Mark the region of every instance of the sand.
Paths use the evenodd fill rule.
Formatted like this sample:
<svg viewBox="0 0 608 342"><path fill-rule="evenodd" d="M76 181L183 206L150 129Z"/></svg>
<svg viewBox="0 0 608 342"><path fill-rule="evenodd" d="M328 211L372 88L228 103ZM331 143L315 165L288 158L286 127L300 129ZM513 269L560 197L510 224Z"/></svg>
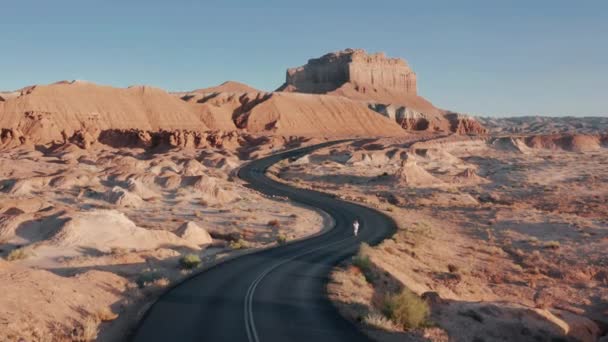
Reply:
<svg viewBox="0 0 608 342"><path fill-rule="evenodd" d="M607 333L608 265L603 251L608 247L608 190L605 179L608 149L595 147L595 140L564 135L537 138L544 143L526 143L537 139L517 137L492 138L448 137L413 144L402 138L372 140L358 144L348 143L317 151L304 162L286 162L270 170L285 182L333 193L344 199L361 203L384 211L396 220L400 230L391 238L365 252L371 258L373 275L365 277L348 263L336 269L329 286L330 296L346 317L358 322L369 314L382 315L383 296L407 288L430 299L431 319L436 327L404 331L387 323L379 329L363 324L362 328L372 337L380 341L414 340L425 338L435 341L459 340L466 341L503 339L513 341L543 339L549 337L593 341ZM405 174L405 181L396 176Z"/></svg>
<svg viewBox="0 0 608 342"><path fill-rule="evenodd" d="M141 316L142 311L164 288L188 275L191 271L180 268L179 258L193 253L201 257L204 265L235 253L240 249L275 245L279 235L289 240L318 232L326 223L320 214L287 201L268 198L245 187L232 173L251 156L261 156L286 147L316 141L285 138L240 138L243 144L208 147L204 149L174 148L153 152L140 147L113 148L103 145L85 149L71 144L45 149L14 148L0 152L0 287L7 295L0 298L0 340L70 340L88 334L98 334L101 341L117 341L125 338ZM276 220L279 226L267 224Z"/></svg>

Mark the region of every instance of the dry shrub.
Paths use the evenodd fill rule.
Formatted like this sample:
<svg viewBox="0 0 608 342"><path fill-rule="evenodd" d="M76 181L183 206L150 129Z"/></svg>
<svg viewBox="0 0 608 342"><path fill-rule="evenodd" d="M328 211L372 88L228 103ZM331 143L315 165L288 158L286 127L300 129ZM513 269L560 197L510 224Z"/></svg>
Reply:
<svg viewBox="0 0 608 342"><path fill-rule="evenodd" d="M248 243L244 240L239 238L238 240L232 241L230 242L229 247L232 249L244 249L248 247Z"/></svg>
<svg viewBox="0 0 608 342"><path fill-rule="evenodd" d="M353 265L357 267L359 269L365 274L370 272L371 270L371 261L369 257L364 255L356 255L353 259Z"/></svg>
<svg viewBox="0 0 608 342"><path fill-rule="evenodd" d="M375 312L371 312L364 317L363 322L367 325L374 328L390 331L399 330L395 323L385 316L379 313Z"/></svg>
<svg viewBox="0 0 608 342"><path fill-rule="evenodd" d="M112 247L110 251L110 254L115 255L124 255L129 253L131 251L127 248L121 247Z"/></svg>
<svg viewBox="0 0 608 342"><path fill-rule="evenodd" d="M79 327L75 328L72 334L72 341L85 342L93 341L97 339L99 322L98 318L95 316L88 316Z"/></svg>
<svg viewBox="0 0 608 342"><path fill-rule="evenodd" d="M288 237L284 234L283 233L279 233L277 236L276 240L278 244L284 244L288 241Z"/></svg>
<svg viewBox="0 0 608 342"><path fill-rule="evenodd" d="M558 249L560 247L560 243L559 241L551 240L553 241L548 241L543 244L544 249L545 248L554 249Z"/></svg>
<svg viewBox="0 0 608 342"><path fill-rule="evenodd" d="M183 256L182 256L179 261L180 266L184 269L193 269L198 267L201 263L202 262L199 256L195 254L188 254Z"/></svg>
<svg viewBox="0 0 608 342"><path fill-rule="evenodd" d="M153 282L153 285L159 288L164 288L170 285L170 281L167 277L163 277L158 279Z"/></svg>
<svg viewBox="0 0 608 342"><path fill-rule="evenodd" d="M352 264L360 270L363 274L365 278L369 283L373 283L374 279L374 275L372 271L373 265L370 258L370 253L372 249L368 244L362 243L360 247L359 252L354 256L352 260Z"/></svg>
<svg viewBox="0 0 608 342"><path fill-rule="evenodd" d="M430 313L430 309L426 301L422 299L408 289L404 289L401 293L389 296L385 299L384 308L384 314L404 329L412 329L420 327L426 323Z"/></svg>
<svg viewBox="0 0 608 342"><path fill-rule="evenodd" d="M22 248L18 248L13 250L7 255L6 259L9 261L13 261L25 259L29 257L29 254Z"/></svg>
<svg viewBox="0 0 608 342"><path fill-rule="evenodd" d="M457 266L453 264L448 264L448 266L447 266L450 273L455 273L459 271L459 270L458 266Z"/></svg>
<svg viewBox="0 0 608 342"><path fill-rule="evenodd" d="M363 273L367 273L371 271L372 264L369 256L369 252L371 248L368 244L362 243L360 247L359 252L354 256L352 261L353 265L359 268Z"/></svg>
<svg viewBox="0 0 608 342"><path fill-rule="evenodd" d="M276 219L272 219L274 220L271 220L266 224L270 227L276 228L280 227L280 222Z"/></svg>
<svg viewBox="0 0 608 342"><path fill-rule="evenodd" d="M99 310L98 309L97 316L98 320L104 322L111 321L117 318L119 314L113 313L111 309L107 307L104 307Z"/></svg>
<svg viewBox="0 0 608 342"><path fill-rule="evenodd" d="M144 288L154 284L157 280L163 278L163 274L159 271L155 269L148 269L144 270L140 273L135 281L139 288Z"/></svg>

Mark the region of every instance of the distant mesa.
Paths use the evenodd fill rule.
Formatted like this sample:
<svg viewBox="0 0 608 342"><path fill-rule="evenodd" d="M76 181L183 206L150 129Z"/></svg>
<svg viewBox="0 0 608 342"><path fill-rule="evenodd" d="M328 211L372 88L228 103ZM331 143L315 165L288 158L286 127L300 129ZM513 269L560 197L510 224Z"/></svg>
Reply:
<svg viewBox="0 0 608 342"><path fill-rule="evenodd" d="M346 49L346 50L327 54L319 58L309 60L305 66L287 69L286 82L279 90L284 91L311 93L326 93L337 90L344 85L348 83L355 85L355 90L365 93L370 92L373 96L373 91L379 89L390 89L410 95L417 95L416 75L404 60L396 58L387 58L383 53L367 54L363 49Z"/></svg>
<svg viewBox="0 0 608 342"><path fill-rule="evenodd" d="M416 75L404 59L386 57L383 53L369 54L361 49L348 49L341 51L327 54L319 58L309 60L306 65L288 69L286 75L286 81L277 91L292 92L340 96L366 103L369 108L395 121L404 129L408 130L453 132L460 134L482 134L486 132L485 128L471 117L437 108L429 101L418 95Z"/></svg>

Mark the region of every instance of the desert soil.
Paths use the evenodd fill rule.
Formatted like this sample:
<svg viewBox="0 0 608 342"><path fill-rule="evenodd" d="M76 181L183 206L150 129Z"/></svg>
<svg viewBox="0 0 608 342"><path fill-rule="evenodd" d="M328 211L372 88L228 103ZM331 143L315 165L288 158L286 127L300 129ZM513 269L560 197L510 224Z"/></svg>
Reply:
<svg viewBox="0 0 608 342"><path fill-rule="evenodd" d="M0 322L0 341L53 341L98 339L112 341L124 339L150 302L165 288L208 264L249 248L264 247L317 232L323 228L324 220L317 212L282 199L267 198L243 185L235 175L235 170L245 161L235 149L223 148L191 149L170 149L155 153L136 148L114 148L99 144L88 150L69 144L49 148L37 147L10 149L0 153L0 253ZM179 259L186 254L195 254L203 260L200 267L190 270L180 267ZM280 144L260 144L246 155L261 156L285 147Z"/></svg>
<svg viewBox="0 0 608 342"><path fill-rule="evenodd" d="M458 137L438 139L411 145L411 139L394 138L344 144L323 149L301 159L280 164L269 171L275 177L295 185L328 191L348 200L364 203L382 210L397 222L399 230L393 237L372 248L363 245L361 253L372 261L369 271L347 263L335 269L328 287L331 299L347 317L360 323L366 332L379 341L428 340L438 341L543 340L568 340L595 341L607 332L608 325L608 225L608 149L594 145L577 147L556 145L549 149L530 147L515 139ZM405 329L382 315L385 297L405 288L425 298L432 310L427 325L416 329Z"/></svg>

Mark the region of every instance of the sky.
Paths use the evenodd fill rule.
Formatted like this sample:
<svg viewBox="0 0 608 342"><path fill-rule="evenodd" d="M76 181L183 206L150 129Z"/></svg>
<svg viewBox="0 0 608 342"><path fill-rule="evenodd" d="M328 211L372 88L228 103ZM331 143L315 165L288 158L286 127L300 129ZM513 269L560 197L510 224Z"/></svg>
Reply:
<svg viewBox="0 0 608 342"><path fill-rule="evenodd" d="M419 93L439 107L465 113L490 116L541 115L608 116L608 1L516 0L505 1L439 0L416 1L352 0L265 1L229 0L205 1L183 0L167 1L145 0L38 0L0 0L0 90L13 90L28 85L75 79L122 87L137 84L153 85L171 91L190 90L219 84L227 80L239 81L263 90L274 90L284 82L286 68L305 64L308 59L347 48L360 48L406 59L417 74Z"/></svg>

